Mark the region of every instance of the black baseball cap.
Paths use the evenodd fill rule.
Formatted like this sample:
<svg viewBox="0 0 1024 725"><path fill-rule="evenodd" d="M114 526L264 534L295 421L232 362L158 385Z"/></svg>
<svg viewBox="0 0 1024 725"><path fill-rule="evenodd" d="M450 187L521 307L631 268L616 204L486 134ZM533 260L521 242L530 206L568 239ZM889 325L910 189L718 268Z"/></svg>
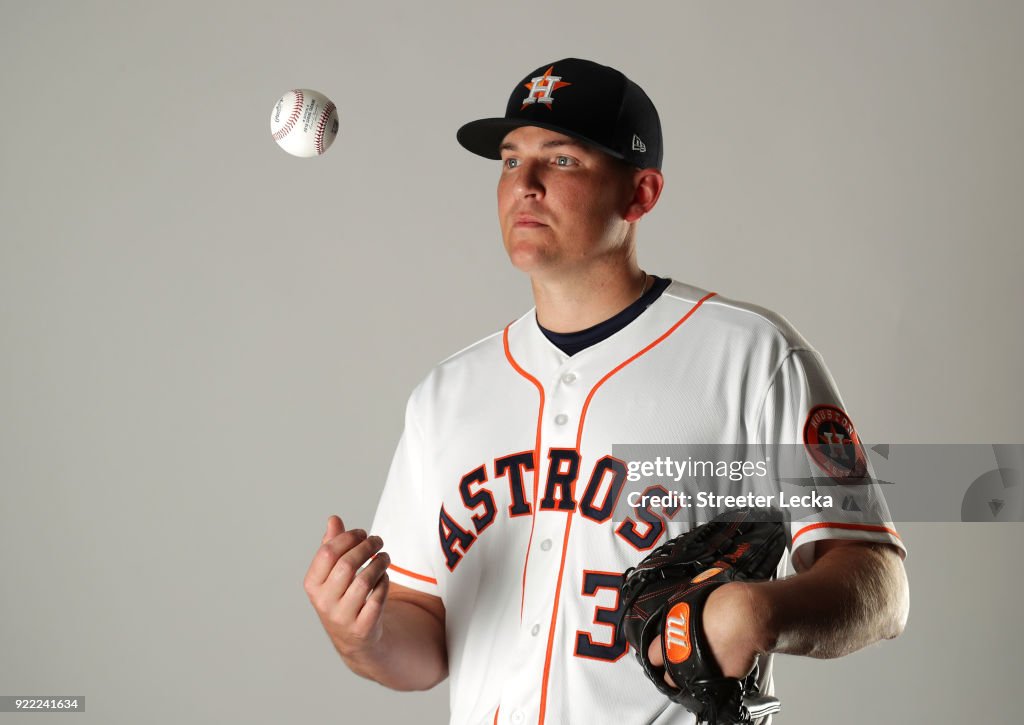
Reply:
<svg viewBox="0 0 1024 725"><path fill-rule="evenodd" d="M639 167L661 169L663 155L661 125L656 108L643 90L618 70L587 60L568 58L539 67L517 83L509 98L504 117L482 119L465 124L456 132L459 143L471 152L489 159L500 159L500 143L511 130L524 126L535 126L559 132L586 142L617 158Z"/></svg>

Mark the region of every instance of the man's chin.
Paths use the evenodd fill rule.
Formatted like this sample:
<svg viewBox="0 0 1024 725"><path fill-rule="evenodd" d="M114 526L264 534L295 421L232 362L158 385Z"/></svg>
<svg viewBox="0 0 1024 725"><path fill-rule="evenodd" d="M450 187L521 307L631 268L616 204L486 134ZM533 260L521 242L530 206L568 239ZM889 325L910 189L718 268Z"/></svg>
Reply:
<svg viewBox="0 0 1024 725"><path fill-rule="evenodd" d="M505 247L511 264L517 269L525 273L530 274L546 266L549 262L542 249L539 245L525 241L517 241Z"/></svg>

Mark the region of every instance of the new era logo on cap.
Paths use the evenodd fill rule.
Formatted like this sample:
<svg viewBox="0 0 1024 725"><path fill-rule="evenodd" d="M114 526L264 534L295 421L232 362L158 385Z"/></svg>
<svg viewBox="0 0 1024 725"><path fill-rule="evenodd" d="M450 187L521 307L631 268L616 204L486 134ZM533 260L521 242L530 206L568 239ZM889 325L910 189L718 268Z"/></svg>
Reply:
<svg viewBox="0 0 1024 725"><path fill-rule="evenodd" d="M470 151L490 159L500 159L500 145L506 134L518 127L535 126L559 132L581 140L615 157L640 168L660 168L663 154L660 120L652 102L639 86L615 69L586 60L569 58L540 66L516 84L508 100L504 117L487 118L465 124L457 133L458 142Z"/></svg>

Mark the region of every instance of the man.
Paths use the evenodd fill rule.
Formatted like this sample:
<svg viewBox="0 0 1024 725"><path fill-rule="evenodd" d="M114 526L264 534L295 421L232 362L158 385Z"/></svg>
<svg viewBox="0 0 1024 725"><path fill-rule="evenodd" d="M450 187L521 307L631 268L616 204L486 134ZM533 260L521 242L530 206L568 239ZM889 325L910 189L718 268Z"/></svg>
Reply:
<svg viewBox="0 0 1024 725"><path fill-rule="evenodd" d="M353 671L397 690L427 689L450 676L452 723L693 722L693 716L655 691L615 630L621 572L691 523L653 515L614 520L611 511L624 468L611 451L619 443L693 443L813 444L821 434L858 441L819 355L779 315L640 270L636 258L637 222L657 204L663 186L661 126L648 95L618 71L588 61L567 59L542 66L515 86L504 117L473 122L459 130L459 142L474 153L501 161L497 214L511 264L529 276L536 307L511 325L440 363L410 396L403 432L370 536L332 517L304 581L307 592L338 652ZM742 677L761 656L761 691L771 691L771 652L835 658L902 631L909 608L902 543L888 523L888 512L876 484L860 479L862 511L792 523L790 556L799 573L788 578L785 557L777 581L727 584L714 591L703 619L713 654L726 675ZM657 663L661 652L656 641L649 654Z"/></svg>

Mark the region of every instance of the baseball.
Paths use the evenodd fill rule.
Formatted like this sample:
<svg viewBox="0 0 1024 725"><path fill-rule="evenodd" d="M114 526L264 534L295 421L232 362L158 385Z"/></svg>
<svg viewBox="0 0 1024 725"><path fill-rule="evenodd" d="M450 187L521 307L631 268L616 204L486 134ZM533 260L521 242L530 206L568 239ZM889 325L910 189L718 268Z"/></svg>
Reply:
<svg viewBox="0 0 1024 725"><path fill-rule="evenodd" d="M270 121L272 137L282 149L295 157L310 157L322 155L334 141L339 127L338 113L335 104L323 94L309 89L294 89L287 92L277 101L273 108Z"/></svg>

